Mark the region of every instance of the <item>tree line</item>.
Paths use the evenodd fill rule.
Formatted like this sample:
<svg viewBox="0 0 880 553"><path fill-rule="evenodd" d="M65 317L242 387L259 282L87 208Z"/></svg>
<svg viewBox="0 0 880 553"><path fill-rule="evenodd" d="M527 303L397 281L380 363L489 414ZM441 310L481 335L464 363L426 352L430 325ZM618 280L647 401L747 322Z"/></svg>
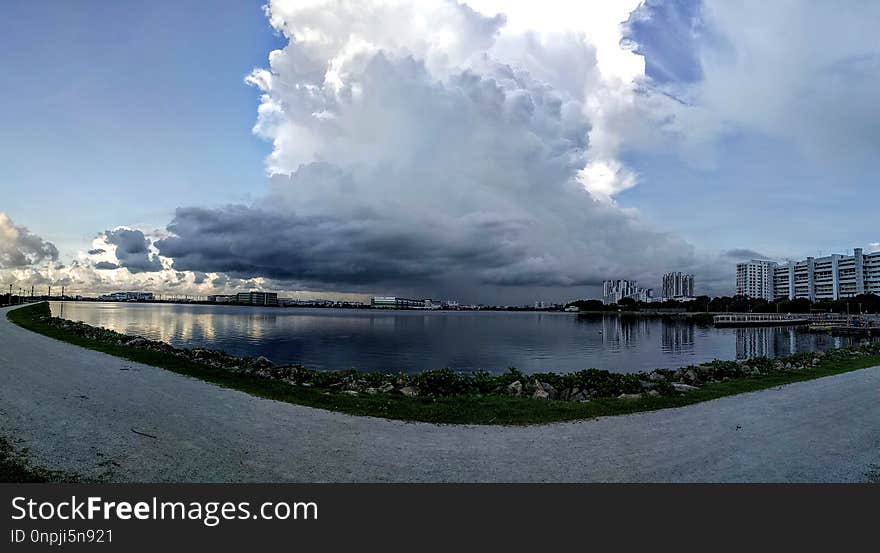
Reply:
<svg viewBox="0 0 880 553"><path fill-rule="evenodd" d="M691 301L686 302L671 300L649 303L636 301L630 298L624 298L617 304L605 305L601 300L579 300L569 303L566 307L574 306L583 311L634 311L664 309L682 310L686 312L749 313L800 313L823 312L831 313L874 314L880 313L880 296L873 294L862 294L854 297L835 300L819 300L814 302L803 298L791 300L787 298L773 301L739 295L718 297L700 296Z"/></svg>

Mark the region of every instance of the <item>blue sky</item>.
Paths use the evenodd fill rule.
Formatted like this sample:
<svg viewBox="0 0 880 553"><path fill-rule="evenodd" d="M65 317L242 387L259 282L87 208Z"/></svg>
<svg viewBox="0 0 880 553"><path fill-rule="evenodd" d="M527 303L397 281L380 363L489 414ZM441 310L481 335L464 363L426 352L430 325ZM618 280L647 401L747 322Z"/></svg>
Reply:
<svg viewBox="0 0 880 553"><path fill-rule="evenodd" d="M253 68L264 64L269 51L284 43L267 24L259 1L217 1L207 10L203 2L176 0L172 2L5 2L0 28L0 65L6 77L0 91L0 147L4 161L0 166L0 181L4 194L2 206L17 222L36 230L69 252L89 243L96 233L119 224L163 228L178 205L240 202L262 193L267 186L263 161L271 148L251 134L259 94L242 81Z"/></svg>
<svg viewBox="0 0 880 553"><path fill-rule="evenodd" d="M880 242L876 221L880 98L880 6L855 2L843 11L821 2L732 2L687 0L521 4L476 0L468 7L444 0L427 0L405 10L374 3L271 1L271 25L260 1L177 2L5 2L0 28L0 208L13 232L0 250L1 279L77 282L84 288L173 287L195 291L252 286L324 292L451 294L503 300L592 296L602 278L639 278L651 285L666 270L694 271L709 293L730 292L733 260L724 251L745 249L780 258L844 251ZM28 235L56 246L68 273L44 272L51 248L26 249ZM114 255L113 228L139 229L133 249ZM586 165L585 187L600 200L594 204L565 186ZM31 267L2 261L17 253L33 262ZM503 67L530 75L511 82ZM500 120L485 116L500 105L507 111ZM558 101L562 112L540 111Z"/></svg>

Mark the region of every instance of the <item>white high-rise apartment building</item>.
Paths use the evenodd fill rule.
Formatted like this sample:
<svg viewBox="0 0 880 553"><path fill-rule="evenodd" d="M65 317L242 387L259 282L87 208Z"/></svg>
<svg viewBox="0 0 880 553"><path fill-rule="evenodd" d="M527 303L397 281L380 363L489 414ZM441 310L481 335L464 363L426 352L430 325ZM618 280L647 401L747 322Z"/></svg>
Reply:
<svg viewBox="0 0 880 553"><path fill-rule="evenodd" d="M686 298L690 298L695 296L694 287L694 275L688 274L684 274L680 272L671 272L663 276L662 286L663 298L667 299Z"/></svg>
<svg viewBox="0 0 880 553"><path fill-rule="evenodd" d="M630 298L637 301L650 302L653 298L653 290L639 287L637 281L620 279L618 280L608 280L603 282L603 303L607 305L618 304L622 298Z"/></svg>
<svg viewBox="0 0 880 553"><path fill-rule="evenodd" d="M769 301L773 299L774 282L773 281L774 270L777 266L777 263L765 260L754 260L747 262L738 264L736 276L736 294L756 298L762 298Z"/></svg>
<svg viewBox="0 0 880 553"><path fill-rule="evenodd" d="M827 299L833 300L865 294L880 294L880 251L865 254L861 248L855 248L852 255L835 254L818 258L809 257L804 260L779 264L768 261L759 260L738 264L737 269L737 294L770 300L781 299L808 299L812 301Z"/></svg>
<svg viewBox="0 0 880 553"><path fill-rule="evenodd" d="M804 260L780 265L776 268L774 278L774 299L786 298L790 299L803 298L812 300L837 299L856 296L862 294L880 294L880 252L876 252L865 254L861 248L855 248L852 255L835 254L818 258L809 257Z"/></svg>

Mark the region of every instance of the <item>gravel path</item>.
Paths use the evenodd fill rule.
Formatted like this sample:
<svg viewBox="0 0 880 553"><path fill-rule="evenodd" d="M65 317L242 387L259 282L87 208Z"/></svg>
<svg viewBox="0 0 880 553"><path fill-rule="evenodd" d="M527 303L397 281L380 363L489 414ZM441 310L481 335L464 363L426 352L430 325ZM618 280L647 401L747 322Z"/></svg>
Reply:
<svg viewBox="0 0 880 553"><path fill-rule="evenodd" d="M880 474L880 367L674 409L580 422L527 427L450 426L400 422L345 415L258 398L162 370L72 346L26 331L7 321L4 308L0 312L0 434L12 438L17 447L28 448L32 461L44 467L119 481L174 482L255 481L259 482L486 481L633 481L640 482L771 481L844 482L876 480Z"/></svg>

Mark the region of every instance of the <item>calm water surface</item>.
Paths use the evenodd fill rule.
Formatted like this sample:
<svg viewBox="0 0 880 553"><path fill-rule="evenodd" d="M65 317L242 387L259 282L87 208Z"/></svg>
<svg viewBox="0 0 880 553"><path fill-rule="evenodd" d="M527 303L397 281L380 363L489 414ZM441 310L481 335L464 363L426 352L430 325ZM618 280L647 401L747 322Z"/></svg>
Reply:
<svg viewBox="0 0 880 553"><path fill-rule="evenodd" d="M756 356L783 356L798 352L828 349L851 345L853 338L812 334L790 327L735 329L719 329L678 320L609 314L589 315L519 312L446 312L267 308L230 306L72 302L52 302L52 314L125 333L165 341L179 347L220 349L239 356L264 356L277 363L298 363L314 369L342 369L353 368L396 372L448 367L463 370L483 369L500 373L513 366L525 372L555 371L566 372L592 367L627 373L656 368L674 368L717 359L733 360Z"/></svg>

